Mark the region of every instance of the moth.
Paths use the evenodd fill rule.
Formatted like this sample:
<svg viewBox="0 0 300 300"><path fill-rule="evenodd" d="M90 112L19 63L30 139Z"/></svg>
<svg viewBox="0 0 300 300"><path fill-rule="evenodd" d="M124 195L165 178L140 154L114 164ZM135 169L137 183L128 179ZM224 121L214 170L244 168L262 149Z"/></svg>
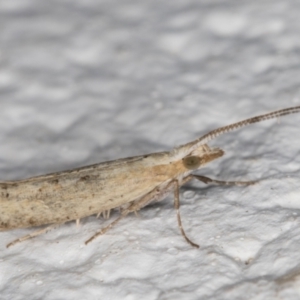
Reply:
<svg viewBox="0 0 300 300"><path fill-rule="evenodd" d="M300 112L300 106L295 106L250 118L239 122L216 129L193 141L175 148L169 152L161 152L110 161L61 172L44 175L21 180L0 182L0 230L6 230L47 225L47 226L9 243L7 247L41 234L68 221L77 220L91 215L103 213L107 215L110 210L120 208L120 215L111 223L96 233L85 242L87 244L105 232L130 213L135 212L152 202L163 200L169 193L174 192L174 205L176 210L178 224L182 235L189 244L197 248L200 247L188 238L182 226L180 212L179 187L194 179L207 183L242 185L254 184L254 181L221 181L212 179L205 176L194 174L194 172L210 162L225 155L221 148L211 148L206 144L211 140L223 134L251 124L286 115Z"/></svg>

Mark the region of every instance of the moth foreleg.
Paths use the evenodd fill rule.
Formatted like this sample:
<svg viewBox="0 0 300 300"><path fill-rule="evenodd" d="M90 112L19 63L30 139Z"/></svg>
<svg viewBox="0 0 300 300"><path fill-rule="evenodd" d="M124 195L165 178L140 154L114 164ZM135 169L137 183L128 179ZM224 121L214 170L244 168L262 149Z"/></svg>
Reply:
<svg viewBox="0 0 300 300"><path fill-rule="evenodd" d="M218 184L221 185L239 185L237 186L246 185L252 185L258 182L256 181L223 181L212 179L206 176L190 174L184 178L183 179L181 183L181 185L182 185L193 179L196 179L205 183L205 184L212 183ZM186 235L184 230L182 226L181 218L179 208L180 208L179 189L179 185L178 180L174 180L174 205L177 212L177 218L179 227L182 234L188 243L192 245L194 247L199 248L199 245L192 242Z"/></svg>
<svg viewBox="0 0 300 300"><path fill-rule="evenodd" d="M223 181L212 179L208 177L200 175L196 175L192 174L188 176L189 180L194 178L206 184L210 183L214 183L220 185L235 185L239 186L248 185L253 185L258 182L256 181Z"/></svg>

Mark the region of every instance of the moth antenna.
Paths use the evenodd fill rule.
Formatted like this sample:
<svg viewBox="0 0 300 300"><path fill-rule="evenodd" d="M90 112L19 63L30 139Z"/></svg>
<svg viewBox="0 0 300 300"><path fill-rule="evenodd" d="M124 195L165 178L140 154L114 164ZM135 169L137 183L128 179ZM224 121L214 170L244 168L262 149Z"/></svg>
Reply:
<svg viewBox="0 0 300 300"><path fill-rule="evenodd" d="M287 115L300 112L300 106L294 106L296 107L292 107L276 111L261 115L246 119L242 121L238 122L222 127L213 130L199 138L183 146L188 147L190 146L189 151L192 151L200 145L205 144L209 141L225 133L227 133L245 126L262 121Z"/></svg>

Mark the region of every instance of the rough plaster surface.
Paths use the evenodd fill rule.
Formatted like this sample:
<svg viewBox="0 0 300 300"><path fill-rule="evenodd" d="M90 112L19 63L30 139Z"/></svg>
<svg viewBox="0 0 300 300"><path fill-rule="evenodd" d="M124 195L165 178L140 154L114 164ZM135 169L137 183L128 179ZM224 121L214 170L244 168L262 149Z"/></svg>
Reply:
<svg viewBox="0 0 300 300"><path fill-rule="evenodd" d="M121 1L16 0L0 2L0 180L17 179L117 158L170 149L174 146L187 142L217 127L265 112L300 104L300 55L300 5L298 1L183 0L167 1ZM260 183L251 187L219 187L193 183L181 190L181 210L184 227L190 238L202 246L194 250L180 235L171 197L140 211L139 217L129 216L105 235L85 247L84 241L111 220L99 220L92 216L82 221L79 228L73 221L46 234L6 249L6 244L16 238L29 233L32 229L0 232L0 299L114 299L173 299L300 299L300 283L300 163L299 114L251 126L221 137L210 144L224 148L226 156L203 169L198 173L220 179L234 180L261 179ZM117 211L112 214L111 219L117 216Z"/></svg>

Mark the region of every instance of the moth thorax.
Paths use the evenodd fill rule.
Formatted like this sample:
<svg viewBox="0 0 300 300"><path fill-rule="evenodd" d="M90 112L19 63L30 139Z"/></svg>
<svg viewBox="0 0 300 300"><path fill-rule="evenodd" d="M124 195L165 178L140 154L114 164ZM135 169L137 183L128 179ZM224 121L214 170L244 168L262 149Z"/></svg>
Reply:
<svg viewBox="0 0 300 300"><path fill-rule="evenodd" d="M201 164L201 158L200 158L197 156L188 156L184 158L183 159L183 163L186 168L190 170L194 170L199 168Z"/></svg>

